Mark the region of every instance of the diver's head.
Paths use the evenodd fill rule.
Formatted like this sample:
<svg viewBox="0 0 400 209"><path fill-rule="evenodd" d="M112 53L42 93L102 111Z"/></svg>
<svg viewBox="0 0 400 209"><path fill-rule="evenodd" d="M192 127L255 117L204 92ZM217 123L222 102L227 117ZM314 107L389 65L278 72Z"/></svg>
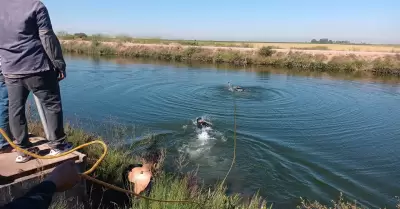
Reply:
<svg viewBox="0 0 400 209"><path fill-rule="evenodd" d="M165 153L162 150L158 149L154 150L148 151L146 153L141 156L141 161L143 165L142 167L146 166L147 167L151 168L151 169L153 172L159 169L160 164L162 164L163 159L164 161L164 157Z"/></svg>
<svg viewBox="0 0 400 209"><path fill-rule="evenodd" d="M160 150L156 149L158 150L152 150L147 152L141 156L141 159L142 163L153 164L157 163L160 158L161 154Z"/></svg>
<svg viewBox="0 0 400 209"><path fill-rule="evenodd" d="M195 120L198 122L200 122L201 119L202 121L201 117L199 117Z"/></svg>
<svg viewBox="0 0 400 209"><path fill-rule="evenodd" d="M151 168L153 172L158 172L164 161L165 157L165 151L162 147L161 149L158 140L153 140L150 144L140 156L139 155L140 159L139 160L143 163L142 167L144 167Z"/></svg>

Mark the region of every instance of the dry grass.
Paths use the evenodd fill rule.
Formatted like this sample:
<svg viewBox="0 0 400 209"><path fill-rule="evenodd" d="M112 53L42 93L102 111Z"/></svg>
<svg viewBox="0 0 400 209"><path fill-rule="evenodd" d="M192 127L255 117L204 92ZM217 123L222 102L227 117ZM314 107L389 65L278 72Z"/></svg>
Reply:
<svg viewBox="0 0 400 209"><path fill-rule="evenodd" d="M313 50L317 49L322 50L348 51L353 51L374 52L389 52L400 53L400 46L398 45L354 45L348 44L350 45L338 44L321 44L301 43L252 43L256 48L260 48L264 46L270 46L281 49L296 49Z"/></svg>
<svg viewBox="0 0 400 209"><path fill-rule="evenodd" d="M69 34L63 34L58 37L63 40L89 40L96 39L103 42L117 42L124 43L147 44L176 45L175 44L190 46L202 46L225 47L250 48L260 48L269 46L276 49L291 49L314 50L322 50L345 51L370 52L381 52L400 53L400 45L388 45L358 44L323 44L301 43L287 43L267 42L223 41L201 40L172 40L156 38L135 38L125 35L114 36L110 36L99 34L84 37L80 36L76 36Z"/></svg>
<svg viewBox="0 0 400 209"><path fill-rule="evenodd" d="M114 56L138 58L150 58L160 60L180 62L190 62L211 63L215 64L226 63L237 66L256 65L306 71L329 72L345 72L368 71L375 74L386 75L400 75L400 56L392 55L369 56L350 54L341 55L314 53L316 54L293 51L283 52L278 52L270 47L263 47L257 50L253 49L239 48L186 46L178 45L146 44L140 44L109 42L101 42L94 39L91 41L76 41L72 40L66 41L62 41L63 50L67 52L100 56Z"/></svg>

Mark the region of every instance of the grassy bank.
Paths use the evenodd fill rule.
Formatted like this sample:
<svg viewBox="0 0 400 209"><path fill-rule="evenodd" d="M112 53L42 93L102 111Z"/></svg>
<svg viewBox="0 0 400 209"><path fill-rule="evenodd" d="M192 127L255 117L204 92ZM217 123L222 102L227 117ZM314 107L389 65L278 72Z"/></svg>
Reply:
<svg viewBox="0 0 400 209"><path fill-rule="evenodd" d="M400 45L366 44L328 44L312 43L276 42L263 42L241 41L223 41L201 40L175 40L156 38L136 38L126 35L109 36L101 34L97 34L89 36L83 33L69 34L65 32L58 33L59 39L66 40L84 40L89 41L93 39L103 42L121 42L126 43L149 44L158 44L165 45L176 44L188 46L204 46L227 47L256 48L260 48L269 46L275 49L291 49L314 50L356 51L369 52L387 52L400 53Z"/></svg>
<svg viewBox="0 0 400 209"><path fill-rule="evenodd" d="M307 71L330 72L345 72L366 71L381 75L400 75L400 55L389 56L391 55L377 57L373 59L367 59L361 56L351 55L327 56L323 54L313 54L297 52L276 52L270 47L263 47L257 50L236 50L236 48L217 48L190 46L174 45L148 45L117 42L102 42L96 39L89 41L74 40L66 41L62 41L62 47L65 52L101 56L116 56L138 58L150 58L169 61L180 62L191 62L212 63L216 64L221 63L227 63L237 66L253 65L266 66L277 68L284 68L292 70Z"/></svg>
<svg viewBox="0 0 400 209"><path fill-rule="evenodd" d="M201 208L214 209L249 209L274 208L274 205L269 203L257 194L250 198L244 198L239 194L227 195L225 185L217 183L207 187L201 184L199 179L196 176L196 172L181 173L179 168L173 173L168 173L164 172L161 166L154 178L154 185L150 194L151 198L159 199L178 200L182 200L189 199L202 204ZM161 208L177 209L184 208L200 208L195 205L189 204L170 204L147 201L129 197L121 193L110 191L88 182L88 188L90 199L88 208L116 208L121 209L130 208L134 209ZM96 171L92 175L101 180L120 186L127 188L122 182L121 173L124 167L130 164L137 162L137 148L152 142L151 137L141 142L128 146L116 146L119 142L111 142L107 140L110 148L107 156ZM299 197L297 209L303 209L365 209L355 202L348 202L341 196L336 201L332 201L331 205L324 205L316 201L307 201ZM68 138L75 146L87 142L94 140L103 140L101 137L87 133L83 130L67 126L66 131ZM81 151L88 155L88 168L96 161L103 151L98 147L92 146L86 148ZM51 207L54 209L66 209L71 207L66 204L66 200L62 199L56 199ZM43 135L43 131L39 123L30 123L30 132L37 135ZM73 208L84 208L81 204ZM400 205L397 205L397 209L400 209ZM97 191L92 189L97 187Z"/></svg>
<svg viewBox="0 0 400 209"><path fill-rule="evenodd" d="M256 194L250 199L242 199L239 194L227 195L225 185L217 184L212 187L205 187L200 183L194 172L186 173L165 173L160 166L160 170L155 174L155 180L150 197L155 199L174 200L190 200L201 203L204 208L216 209L231 208L247 208L251 209L262 208L268 208L271 207ZM130 164L137 163L137 157L132 152L138 144L135 144L130 147L125 149L110 146L107 156L97 169L92 175L101 180L123 187L127 188L129 186L123 185L122 176L123 169ZM121 197L125 195L120 193L102 194L97 193L89 195L95 200L100 198L102 203L91 203L90 208L108 208L116 205L120 208L133 208L137 209L158 208L200 208L194 204L170 204L147 201L138 199L133 197L128 201L121 200ZM74 128L67 126L66 131L68 138L75 146L81 144L94 140L103 140L102 138L85 132L83 130ZM102 151L101 147L91 146L80 151L88 155L88 168L100 157ZM43 135L43 131L38 123L34 123L30 128L31 133L35 135ZM67 208L66 204L61 201L56 201L52 208ZM115 145L119 143L107 143ZM88 188L89 192L94 189ZM148 141L152 141L149 137Z"/></svg>

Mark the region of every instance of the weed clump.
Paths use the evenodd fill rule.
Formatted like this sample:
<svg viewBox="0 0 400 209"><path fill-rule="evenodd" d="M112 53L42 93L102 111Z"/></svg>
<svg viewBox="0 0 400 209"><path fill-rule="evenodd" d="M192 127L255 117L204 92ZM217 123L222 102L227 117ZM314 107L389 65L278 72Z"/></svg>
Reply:
<svg viewBox="0 0 400 209"><path fill-rule="evenodd" d="M266 46L268 47L263 47L259 49L258 54L263 57L268 57L273 55L274 53L274 51L273 51L271 46Z"/></svg>

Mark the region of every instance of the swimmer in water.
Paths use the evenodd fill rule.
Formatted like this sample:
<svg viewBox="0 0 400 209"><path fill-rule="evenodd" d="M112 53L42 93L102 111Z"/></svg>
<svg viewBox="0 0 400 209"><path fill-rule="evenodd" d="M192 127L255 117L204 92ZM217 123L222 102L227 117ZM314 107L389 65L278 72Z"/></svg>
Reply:
<svg viewBox="0 0 400 209"><path fill-rule="evenodd" d="M244 90L242 87L238 86L232 86L230 82L228 82L228 83L230 90L234 91L243 92Z"/></svg>
<svg viewBox="0 0 400 209"><path fill-rule="evenodd" d="M211 123L210 123L206 121L200 117L199 118L198 117L196 121L197 123L197 127L200 129L208 127L211 127L212 126Z"/></svg>

